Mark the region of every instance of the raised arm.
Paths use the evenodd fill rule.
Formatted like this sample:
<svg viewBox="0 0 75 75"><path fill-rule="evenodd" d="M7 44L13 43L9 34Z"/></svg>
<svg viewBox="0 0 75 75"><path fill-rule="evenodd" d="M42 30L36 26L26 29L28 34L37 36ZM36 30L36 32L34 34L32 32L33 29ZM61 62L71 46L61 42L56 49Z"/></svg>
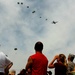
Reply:
<svg viewBox="0 0 75 75"><path fill-rule="evenodd" d="M58 60L58 57L60 56L56 55L50 63L49 62L48 68L54 68L54 64L55 60Z"/></svg>

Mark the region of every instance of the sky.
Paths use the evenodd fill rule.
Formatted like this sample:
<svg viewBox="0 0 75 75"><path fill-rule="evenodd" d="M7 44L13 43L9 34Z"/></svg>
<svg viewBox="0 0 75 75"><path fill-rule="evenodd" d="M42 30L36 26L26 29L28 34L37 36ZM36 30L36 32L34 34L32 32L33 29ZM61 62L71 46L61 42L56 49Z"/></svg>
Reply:
<svg viewBox="0 0 75 75"><path fill-rule="evenodd" d="M62 53L66 55L66 57L70 54L68 53L74 54L75 52L75 0L41 0L0 0L0 51L4 52L10 59L14 64L13 65L11 69L15 69L17 72L18 73L21 69L25 68L26 63L29 56L35 53L34 48L35 43L38 41L39 41L43 42L44 46L43 52L46 56L47 57L49 62L52 60L55 55ZM55 24L51 23L54 21L58 23ZM17 48L17 50L14 50L14 48ZM19 5L18 3L19 1ZM34 10L34 14L33 12ZM49 70L51 70L50 68ZM22 3L24 4L21 4Z"/></svg>

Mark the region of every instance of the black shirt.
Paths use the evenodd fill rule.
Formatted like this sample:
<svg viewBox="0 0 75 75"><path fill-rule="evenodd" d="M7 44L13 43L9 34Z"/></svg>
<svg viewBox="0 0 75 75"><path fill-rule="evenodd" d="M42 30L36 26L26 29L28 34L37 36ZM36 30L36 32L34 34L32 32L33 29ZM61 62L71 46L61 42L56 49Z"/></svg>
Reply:
<svg viewBox="0 0 75 75"><path fill-rule="evenodd" d="M55 75L66 75L67 72L67 68L64 64L60 63L56 63L54 64L55 70Z"/></svg>

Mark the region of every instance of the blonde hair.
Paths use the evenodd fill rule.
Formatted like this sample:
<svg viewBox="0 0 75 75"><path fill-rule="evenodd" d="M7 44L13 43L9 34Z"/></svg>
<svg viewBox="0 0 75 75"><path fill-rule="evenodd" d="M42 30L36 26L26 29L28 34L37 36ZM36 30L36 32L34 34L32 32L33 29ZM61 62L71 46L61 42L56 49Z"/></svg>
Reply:
<svg viewBox="0 0 75 75"><path fill-rule="evenodd" d="M9 73L9 75L15 75L16 73L16 71L14 70L10 70Z"/></svg>

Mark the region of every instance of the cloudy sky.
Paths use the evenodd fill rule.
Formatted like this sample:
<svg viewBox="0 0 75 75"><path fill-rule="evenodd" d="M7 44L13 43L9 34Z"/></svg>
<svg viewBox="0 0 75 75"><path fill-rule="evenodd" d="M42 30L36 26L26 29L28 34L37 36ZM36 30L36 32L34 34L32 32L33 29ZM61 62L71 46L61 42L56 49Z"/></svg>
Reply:
<svg viewBox="0 0 75 75"><path fill-rule="evenodd" d="M50 62L56 54L63 53L66 55L66 58L70 52L71 53L74 54L75 52L75 0L41 0L0 0L0 51L2 51L12 60L14 64L12 68L10 69L15 69L18 73L21 69L25 68L26 63L28 58L31 54L35 53L34 48L34 44L38 41L39 41L43 42L44 46L44 48L43 52L47 57L49 61ZM55 24L52 23L52 21L57 21L57 23ZM17 48L17 50L14 50L14 48Z"/></svg>

